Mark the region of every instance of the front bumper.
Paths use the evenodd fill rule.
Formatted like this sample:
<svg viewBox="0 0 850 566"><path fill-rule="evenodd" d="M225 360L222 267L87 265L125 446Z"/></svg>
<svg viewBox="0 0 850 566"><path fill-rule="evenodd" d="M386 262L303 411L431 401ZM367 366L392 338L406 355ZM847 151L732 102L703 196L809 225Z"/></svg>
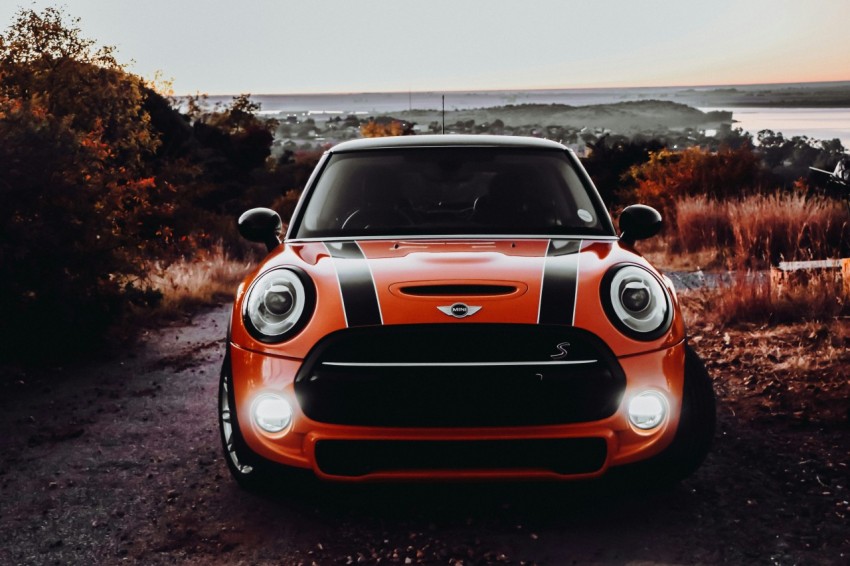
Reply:
<svg viewBox="0 0 850 566"><path fill-rule="evenodd" d="M319 421L307 416L299 400L304 394L296 382L311 361L272 356L243 349L234 344L230 345L235 399L239 425L248 446L259 456L284 465L311 469L320 478L344 481L382 480L519 478L577 479L598 477L611 467L642 460L657 454L672 442L679 421L684 369L684 342L665 349L616 359L613 363L624 377L624 383L606 416L589 421L552 423L548 418L533 424L522 424L516 412L507 421L510 426L501 425L498 419L483 426L470 426L477 422L462 419L447 426L427 426L422 420L380 421L350 421L358 424ZM271 434L261 431L250 418L250 405L258 395L271 392L285 396L293 407L292 426L281 433ZM660 391L668 401L669 411L663 423L650 431L639 430L630 424L626 412L628 401L635 395L648 389ZM368 406L369 411L380 410L380 404ZM432 404L438 395L428 400Z"/></svg>

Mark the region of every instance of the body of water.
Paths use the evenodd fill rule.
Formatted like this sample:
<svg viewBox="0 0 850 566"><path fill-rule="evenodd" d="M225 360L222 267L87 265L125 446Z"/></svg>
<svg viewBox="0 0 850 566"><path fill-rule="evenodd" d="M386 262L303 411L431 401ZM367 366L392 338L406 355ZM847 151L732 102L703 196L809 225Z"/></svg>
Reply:
<svg viewBox="0 0 850 566"><path fill-rule="evenodd" d="M718 110L731 111L736 122L733 127L739 127L755 136L759 131L767 129L782 133L787 139L796 136L807 136L811 138L826 140L838 138L846 149L850 149L850 108L788 108L750 107L736 108L732 107L716 108L699 108L705 112Z"/></svg>

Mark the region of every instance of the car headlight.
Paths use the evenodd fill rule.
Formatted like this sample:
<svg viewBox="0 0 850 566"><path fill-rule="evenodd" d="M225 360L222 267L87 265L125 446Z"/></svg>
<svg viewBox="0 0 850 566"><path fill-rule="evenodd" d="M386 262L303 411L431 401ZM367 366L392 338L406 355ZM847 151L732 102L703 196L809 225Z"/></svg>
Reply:
<svg viewBox="0 0 850 566"><path fill-rule="evenodd" d="M617 328L625 335L640 340L653 340L663 335L670 327L672 320L672 304L669 294L661 282L649 271L636 265L627 264L614 266L604 277L601 290L601 299L607 315Z"/></svg>
<svg viewBox="0 0 850 566"><path fill-rule="evenodd" d="M289 267L273 269L258 277L251 286L243 303L243 321L250 334L258 340L269 343L279 342L298 332L312 314L315 302L315 291L312 283L308 276L296 268Z"/></svg>

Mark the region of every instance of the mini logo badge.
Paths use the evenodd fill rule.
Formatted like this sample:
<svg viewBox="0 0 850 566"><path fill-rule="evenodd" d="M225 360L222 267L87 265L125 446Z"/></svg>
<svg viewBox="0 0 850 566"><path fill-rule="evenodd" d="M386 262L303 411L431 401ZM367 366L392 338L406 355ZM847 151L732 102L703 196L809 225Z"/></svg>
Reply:
<svg viewBox="0 0 850 566"><path fill-rule="evenodd" d="M472 315L478 312L483 307L479 306L469 306L463 303L456 303L449 306L438 306L437 308L446 315L458 318L464 318Z"/></svg>

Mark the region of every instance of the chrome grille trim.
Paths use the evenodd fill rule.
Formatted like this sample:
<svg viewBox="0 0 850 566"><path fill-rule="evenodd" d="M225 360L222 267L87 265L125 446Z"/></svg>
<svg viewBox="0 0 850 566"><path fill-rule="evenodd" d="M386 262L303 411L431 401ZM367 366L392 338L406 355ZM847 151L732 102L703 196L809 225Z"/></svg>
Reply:
<svg viewBox="0 0 850 566"><path fill-rule="evenodd" d="M566 360L564 361L528 361L506 362L390 362L386 363L380 362L322 362L322 365L327 366L356 367L492 367L515 366L549 366L590 364L597 363L599 360Z"/></svg>

